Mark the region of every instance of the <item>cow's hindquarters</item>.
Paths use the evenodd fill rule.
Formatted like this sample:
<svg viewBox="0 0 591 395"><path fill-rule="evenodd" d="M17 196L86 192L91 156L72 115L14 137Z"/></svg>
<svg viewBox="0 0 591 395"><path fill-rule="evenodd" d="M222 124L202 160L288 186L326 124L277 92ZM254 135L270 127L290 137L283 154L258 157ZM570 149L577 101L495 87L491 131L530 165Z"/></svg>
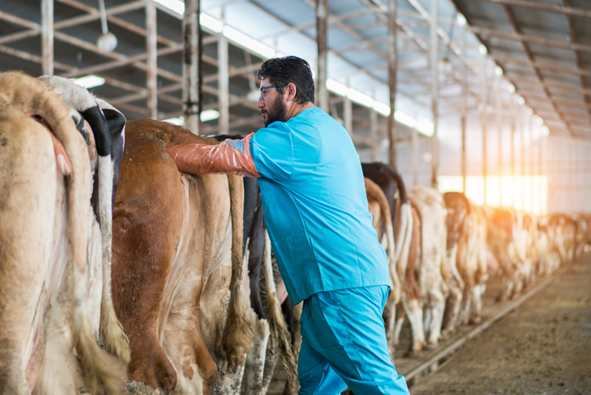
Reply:
<svg viewBox="0 0 591 395"><path fill-rule="evenodd" d="M42 292L44 280L47 274L51 252L53 226L56 202L56 166L50 136L47 130L37 122L19 112L6 110L0 128L0 212L0 293L2 300L0 304L0 386L8 393L27 393L27 382L33 387L43 354L39 355L39 348L43 340L32 323L40 324L43 319ZM29 381L25 377L25 368L31 360L31 354L35 354L33 365L29 367Z"/></svg>

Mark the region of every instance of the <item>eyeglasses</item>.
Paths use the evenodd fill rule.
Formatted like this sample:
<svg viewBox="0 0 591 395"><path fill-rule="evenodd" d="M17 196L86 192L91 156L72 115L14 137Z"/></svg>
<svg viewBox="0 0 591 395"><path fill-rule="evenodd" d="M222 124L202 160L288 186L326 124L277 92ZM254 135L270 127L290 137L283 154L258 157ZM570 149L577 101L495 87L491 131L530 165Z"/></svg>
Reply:
<svg viewBox="0 0 591 395"><path fill-rule="evenodd" d="M260 88L260 100L265 100L266 95L264 91L266 89L281 87L288 85L289 84L279 84L281 85L277 85L265 86Z"/></svg>

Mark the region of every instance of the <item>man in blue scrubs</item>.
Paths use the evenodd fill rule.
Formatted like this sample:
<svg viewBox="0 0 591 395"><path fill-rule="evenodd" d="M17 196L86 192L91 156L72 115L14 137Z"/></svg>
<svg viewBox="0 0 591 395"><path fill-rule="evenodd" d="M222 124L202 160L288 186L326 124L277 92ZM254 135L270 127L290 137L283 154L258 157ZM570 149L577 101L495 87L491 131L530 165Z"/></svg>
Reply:
<svg viewBox="0 0 591 395"><path fill-rule="evenodd" d="M166 147L181 170L198 174L221 172L258 177L266 222L275 255L289 294L295 304L304 301L301 323L302 343L299 357L298 376L301 386L299 394L340 394L348 385L355 394L409 394L404 377L398 375L390 360L382 315L390 287L390 281L386 255L372 226L359 157L347 131L329 115L314 105L314 84L309 65L305 60L292 56L267 60L260 68L261 94L258 104L266 126L241 141L228 140L216 146L194 145L189 148Z"/></svg>

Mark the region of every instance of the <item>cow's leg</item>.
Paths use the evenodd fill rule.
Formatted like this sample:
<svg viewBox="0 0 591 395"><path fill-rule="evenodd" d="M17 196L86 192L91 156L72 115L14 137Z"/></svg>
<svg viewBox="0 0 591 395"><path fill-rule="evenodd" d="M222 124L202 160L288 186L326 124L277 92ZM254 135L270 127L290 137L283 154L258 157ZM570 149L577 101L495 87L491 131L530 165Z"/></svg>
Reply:
<svg viewBox="0 0 591 395"><path fill-rule="evenodd" d="M399 302L396 306L396 319L392 338L393 342L392 347L399 344L400 335L403 324L406 317L406 312L402 302ZM394 347L389 348L393 356Z"/></svg>
<svg viewBox="0 0 591 395"><path fill-rule="evenodd" d="M263 379L265 360L270 333L268 323L266 319L259 319L256 317L252 317L252 322L254 325L254 338L250 349L247 355L241 391L246 394L252 394L263 393ZM252 312L252 316L255 316L254 312Z"/></svg>
<svg viewBox="0 0 591 395"><path fill-rule="evenodd" d="M161 305L182 231L183 219L184 193L177 168L172 160L162 155L160 145L148 139L142 139L130 138L123 159L113 218L113 243L112 280L113 301L116 313L129 339L131 350L131 361L128 367L128 376L131 381L144 382L155 390L159 388L169 391L173 390L178 382L176 372L162 348L159 333L159 320L168 318L160 316Z"/></svg>
<svg viewBox="0 0 591 395"><path fill-rule="evenodd" d="M3 393L26 394L33 387L43 355L43 337L39 331L44 312L37 308L43 293L42 287L50 259L56 203L56 166L51 139L46 129L29 118L2 108L0 126L0 210L0 386Z"/></svg>
<svg viewBox="0 0 591 395"><path fill-rule="evenodd" d="M434 348L437 346L440 335L442 319L443 319L443 314L445 303L445 298L440 285L429 291L429 303L430 321L428 329L428 333L429 333L427 341L428 348Z"/></svg>
<svg viewBox="0 0 591 395"><path fill-rule="evenodd" d="M454 278L451 278L449 286L449 295L445 303L445 316L443 320L443 324L442 335L444 338L448 338L450 334L454 332L460 313L461 306L465 303L462 291Z"/></svg>
<svg viewBox="0 0 591 395"><path fill-rule="evenodd" d="M411 326L412 340L411 351L421 351L425 343L425 336L423 324L423 311L421 301L414 298L409 299L403 295L403 304Z"/></svg>

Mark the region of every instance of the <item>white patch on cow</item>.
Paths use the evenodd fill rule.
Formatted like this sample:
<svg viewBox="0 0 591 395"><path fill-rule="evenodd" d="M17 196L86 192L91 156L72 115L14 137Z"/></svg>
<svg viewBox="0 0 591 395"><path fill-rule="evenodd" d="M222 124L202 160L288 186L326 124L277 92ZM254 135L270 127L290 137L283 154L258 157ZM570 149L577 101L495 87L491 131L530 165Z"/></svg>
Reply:
<svg viewBox="0 0 591 395"><path fill-rule="evenodd" d="M441 270L446 258L445 254L447 233L445 224L446 216L443 199L440 193L434 189L425 187L414 187L409 190L409 195L415 199L420 209L422 222L421 232L420 286L423 299L423 308L427 311L425 315L424 329L428 337L428 346L433 347L437 344L440 334L444 308L446 287L444 283ZM419 344L415 342L413 349L419 348ZM414 312L415 320L419 312ZM421 338L420 333L417 333L417 339ZM411 319L409 312L409 320Z"/></svg>
<svg viewBox="0 0 591 395"><path fill-rule="evenodd" d="M73 108L78 111L83 111L88 109L97 105L94 96L88 92L88 90L74 83L72 79L68 79L57 76L43 76L39 78L44 80L55 92L62 96L63 99Z"/></svg>
<svg viewBox="0 0 591 395"><path fill-rule="evenodd" d="M249 317L254 328L254 336L252 344L246 359L246 363L242 385L245 388L246 394L252 394L265 393L267 390L262 388L264 368L267 346L270 334L269 325L266 319L258 319L253 310Z"/></svg>

